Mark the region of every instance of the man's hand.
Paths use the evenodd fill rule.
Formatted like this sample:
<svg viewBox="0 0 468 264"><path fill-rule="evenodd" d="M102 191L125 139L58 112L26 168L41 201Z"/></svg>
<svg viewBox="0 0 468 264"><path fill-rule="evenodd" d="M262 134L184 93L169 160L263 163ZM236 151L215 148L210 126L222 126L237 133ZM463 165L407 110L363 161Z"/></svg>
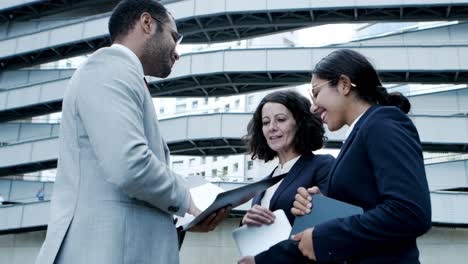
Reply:
<svg viewBox="0 0 468 264"><path fill-rule="evenodd" d="M298 249L303 253L302 254L308 258L316 262L316 258L313 246L313 228L308 228L302 232L292 236L292 240L299 241Z"/></svg>
<svg viewBox="0 0 468 264"><path fill-rule="evenodd" d="M275 215L269 210L259 205L255 205L251 208L250 208L244 216L242 220L242 224L244 224L248 226L260 226L265 224L269 224L273 223L275 219Z"/></svg>
<svg viewBox="0 0 468 264"><path fill-rule="evenodd" d="M317 194L321 194L321 193L318 187L314 186L314 187L307 189L307 190L303 187L298 188L297 193L295 197L295 200L291 209L291 213L296 216L301 216L310 213L313 205L312 202L312 196Z"/></svg>
<svg viewBox="0 0 468 264"><path fill-rule="evenodd" d="M238 260L237 264L255 264L255 258L252 256L245 256Z"/></svg>
<svg viewBox="0 0 468 264"><path fill-rule="evenodd" d="M233 207L228 206L230 207L223 208L212 214L203 221L195 226L189 229L188 231L193 232L208 232L214 230L218 224L222 222L228 215Z"/></svg>

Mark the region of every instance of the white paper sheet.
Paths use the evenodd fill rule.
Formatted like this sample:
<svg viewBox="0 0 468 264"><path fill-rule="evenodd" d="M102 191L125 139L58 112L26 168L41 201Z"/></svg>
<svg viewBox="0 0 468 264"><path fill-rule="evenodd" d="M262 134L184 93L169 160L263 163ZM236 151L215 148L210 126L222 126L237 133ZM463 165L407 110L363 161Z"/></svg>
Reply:
<svg viewBox="0 0 468 264"><path fill-rule="evenodd" d="M214 201L219 193L223 193L224 191L223 189L211 183L207 182L206 183L190 189L191 196L196 206L202 211L208 208ZM178 226L185 225L191 222L195 217L187 213L182 217L177 216L178 220L176 225Z"/></svg>
<svg viewBox="0 0 468 264"><path fill-rule="evenodd" d="M274 213L276 217L274 223L257 227L253 226L249 227L245 225L234 230L232 234L237 246L240 256L254 256L266 250L281 241L288 239L291 231L291 226L283 210L276 210Z"/></svg>

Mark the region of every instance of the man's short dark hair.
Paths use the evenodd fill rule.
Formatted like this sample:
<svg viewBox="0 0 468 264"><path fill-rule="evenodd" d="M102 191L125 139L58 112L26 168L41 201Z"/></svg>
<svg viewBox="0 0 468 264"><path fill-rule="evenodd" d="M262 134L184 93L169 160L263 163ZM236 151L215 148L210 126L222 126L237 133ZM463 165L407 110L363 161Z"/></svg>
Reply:
<svg viewBox="0 0 468 264"><path fill-rule="evenodd" d="M140 17L143 12L147 12L152 16L157 19L156 23L160 23L158 21L165 23L168 18L168 13L166 8L161 4L155 0L122 0L114 9L110 18L108 26L111 40L113 42L118 38L127 34L133 29L137 21Z"/></svg>
<svg viewBox="0 0 468 264"><path fill-rule="evenodd" d="M296 153L303 155L322 148L326 139L322 120L318 114L310 112L311 103L307 98L294 91L288 90L284 91L278 91L271 93L264 97L256 109L253 116L248 125L248 134L243 138L247 145L248 151L252 159L258 158L266 162L271 160L277 156L277 153L268 146L266 139L263 134L262 125L262 109L266 103L279 103L286 107L292 114L295 120L297 128L293 143L293 147Z"/></svg>

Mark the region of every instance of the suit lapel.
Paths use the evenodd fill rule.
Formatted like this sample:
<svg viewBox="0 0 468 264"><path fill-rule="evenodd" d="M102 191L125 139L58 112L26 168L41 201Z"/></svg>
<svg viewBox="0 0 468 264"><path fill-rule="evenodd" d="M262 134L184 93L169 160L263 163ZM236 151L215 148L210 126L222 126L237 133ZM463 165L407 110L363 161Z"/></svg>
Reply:
<svg viewBox="0 0 468 264"><path fill-rule="evenodd" d="M330 171L328 175L329 179L328 184L328 193L330 193L331 189L332 180L334 173L335 170L337 166L354 140L355 137L360 127L371 113L374 112L377 107L378 106L372 106L372 107L368 109L356 124L353 129L351 133L345 141L344 145L343 145L341 150Z"/></svg>
<svg viewBox="0 0 468 264"><path fill-rule="evenodd" d="M294 181L296 177L300 172L304 166L305 162L305 156L307 155L302 155L293 166L286 176L280 184L272 197L270 202L269 209L270 211L274 211L273 209L275 208L277 200L290 184Z"/></svg>
<svg viewBox="0 0 468 264"><path fill-rule="evenodd" d="M341 160L341 159L351 144L354 139L355 135L359 128L358 126L355 126L353 130L346 140L340 151L338 156L333 165L329 173L331 175L333 175L335 169L338 164Z"/></svg>

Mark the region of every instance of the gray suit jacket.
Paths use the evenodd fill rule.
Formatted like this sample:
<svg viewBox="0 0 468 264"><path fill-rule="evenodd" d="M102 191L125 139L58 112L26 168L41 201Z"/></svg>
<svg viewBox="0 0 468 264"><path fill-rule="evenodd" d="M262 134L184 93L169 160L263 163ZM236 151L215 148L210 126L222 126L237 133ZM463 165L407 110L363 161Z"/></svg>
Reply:
<svg viewBox="0 0 468 264"><path fill-rule="evenodd" d="M51 205L50 218L46 238L35 263L42 264L63 263L97 263L101 264L138 263L179 263L177 237L172 215L175 214L183 216L188 207L188 190L182 177L171 172L167 166L169 154L167 146L161 136L151 96L145 85L142 66L135 55L114 46L98 50L76 71L66 90L63 102L58 169Z"/></svg>

